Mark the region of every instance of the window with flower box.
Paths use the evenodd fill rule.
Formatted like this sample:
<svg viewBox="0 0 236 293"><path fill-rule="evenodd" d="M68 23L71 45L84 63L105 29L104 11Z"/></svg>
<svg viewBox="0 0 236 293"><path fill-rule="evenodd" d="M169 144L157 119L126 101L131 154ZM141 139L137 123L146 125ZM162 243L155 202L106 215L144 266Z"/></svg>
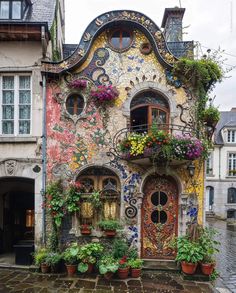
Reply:
<svg viewBox="0 0 236 293"><path fill-rule="evenodd" d="M236 176L236 153L229 153L228 156L228 176Z"/></svg>
<svg viewBox="0 0 236 293"><path fill-rule="evenodd" d="M80 224L87 224L95 226L98 221L102 219L115 219L119 218L120 191L119 180L115 173L108 169L100 167L88 168L78 177L77 182L79 182L81 186L80 188L82 196L81 210L80 215Z"/></svg>
<svg viewBox="0 0 236 293"><path fill-rule="evenodd" d="M0 77L0 96L1 106L0 113L1 125L0 134L5 135L29 135L31 132L31 76L27 75L4 75Z"/></svg>

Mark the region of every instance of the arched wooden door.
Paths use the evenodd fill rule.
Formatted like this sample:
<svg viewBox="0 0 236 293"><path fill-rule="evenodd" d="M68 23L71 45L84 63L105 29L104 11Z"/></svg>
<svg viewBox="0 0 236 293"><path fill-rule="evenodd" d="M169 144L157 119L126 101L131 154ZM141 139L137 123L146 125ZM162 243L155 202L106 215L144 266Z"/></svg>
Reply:
<svg viewBox="0 0 236 293"><path fill-rule="evenodd" d="M142 251L142 258L147 259L175 259L176 252L169 247L170 241L177 235L178 227L178 191L176 183L172 177L155 175L148 178L148 179L144 187L144 197L142 207L141 235Z"/></svg>

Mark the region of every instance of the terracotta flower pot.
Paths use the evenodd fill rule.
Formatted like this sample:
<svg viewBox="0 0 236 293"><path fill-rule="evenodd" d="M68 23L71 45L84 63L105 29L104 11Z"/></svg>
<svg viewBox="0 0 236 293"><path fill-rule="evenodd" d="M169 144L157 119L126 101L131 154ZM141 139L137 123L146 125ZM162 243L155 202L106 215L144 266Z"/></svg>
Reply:
<svg viewBox="0 0 236 293"><path fill-rule="evenodd" d="M141 274L141 269L139 269L135 268L137 269L131 268L131 277L134 278L139 278Z"/></svg>
<svg viewBox="0 0 236 293"><path fill-rule="evenodd" d="M50 269L50 266L48 264L44 263L42 263L40 267L41 267L41 272L44 273L49 273Z"/></svg>
<svg viewBox="0 0 236 293"><path fill-rule="evenodd" d="M84 235L90 235L91 233L91 229L87 228L81 228L81 234Z"/></svg>
<svg viewBox="0 0 236 293"><path fill-rule="evenodd" d="M182 271L187 274L190 274L191 275L195 273L197 267L197 263L190 263L183 261L182 260L181 265Z"/></svg>
<svg viewBox="0 0 236 293"><path fill-rule="evenodd" d="M211 275L214 269L215 265L214 263L201 263L201 270L204 275L209 275L207 276Z"/></svg>
<svg viewBox="0 0 236 293"><path fill-rule="evenodd" d="M77 265L70 265L66 264L66 265L68 276L72 276L76 273L77 267Z"/></svg>
<svg viewBox="0 0 236 293"><path fill-rule="evenodd" d="M113 277L114 273L112 272L108 272L104 274L104 278L107 280L109 280Z"/></svg>
<svg viewBox="0 0 236 293"><path fill-rule="evenodd" d="M129 268L119 268L118 271L118 275L120 279L124 279L128 278L129 270Z"/></svg>
<svg viewBox="0 0 236 293"><path fill-rule="evenodd" d="M104 230L105 235L108 237L114 237L116 234L116 230Z"/></svg>

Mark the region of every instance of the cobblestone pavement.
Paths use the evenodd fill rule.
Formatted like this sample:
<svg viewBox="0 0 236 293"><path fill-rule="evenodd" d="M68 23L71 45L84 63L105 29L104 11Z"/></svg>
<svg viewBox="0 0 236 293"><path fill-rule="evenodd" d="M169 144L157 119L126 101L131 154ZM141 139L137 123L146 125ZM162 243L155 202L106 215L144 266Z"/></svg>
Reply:
<svg viewBox="0 0 236 293"><path fill-rule="evenodd" d="M236 226L227 227L226 221L217 221L213 219L207 222L209 225L217 229L220 234L219 234L218 238L221 244L219 253L217 256L217 270L219 271L220 275L215 285L216 289L221 293L229 293L231 292L236 293Z"/></svg>
<svg viewBox="0 0 236 293"><path fill-rule="evenodd" d="M59 293L73 292L86 293L93 293L91 292L102 293L119 292L126 293L179 293L177 292L186 293L211 293L215 291L206 283L187 281L183 281L181 276L177 273L173 273L171 274L163 272L156 273L143 273L142 278L138 279L134 279L120 280L115 278L110 281L108 281L101 277L94 275L89 276L89 278L85 276L84 277L78 276L71 278L67 277L64 275L57 275L49 274L45 275L37 273L33 273L26 271L20 271L5 269L0 269L0 293L16 292L33 293L35 292L40 293L54 292Z"/></svg>

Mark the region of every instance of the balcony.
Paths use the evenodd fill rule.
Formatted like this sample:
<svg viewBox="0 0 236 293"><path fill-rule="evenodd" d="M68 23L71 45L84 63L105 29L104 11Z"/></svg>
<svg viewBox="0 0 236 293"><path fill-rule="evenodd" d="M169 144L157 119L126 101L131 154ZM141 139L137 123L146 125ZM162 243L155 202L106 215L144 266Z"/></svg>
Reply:
<svg viewBox="0 0 236 293"><path fill-rule="evenodd" d="M186 163L200 158L204 156L206 151L206 148L203 141L197 138L196 130L181 125L167 124L162 124L148 125L140 125L130 128L125 128L118 131L114 137L111 152L115 157L141 165L149 165L156 162L159 165L164 164L175 165L186 164Z"/></svg>

